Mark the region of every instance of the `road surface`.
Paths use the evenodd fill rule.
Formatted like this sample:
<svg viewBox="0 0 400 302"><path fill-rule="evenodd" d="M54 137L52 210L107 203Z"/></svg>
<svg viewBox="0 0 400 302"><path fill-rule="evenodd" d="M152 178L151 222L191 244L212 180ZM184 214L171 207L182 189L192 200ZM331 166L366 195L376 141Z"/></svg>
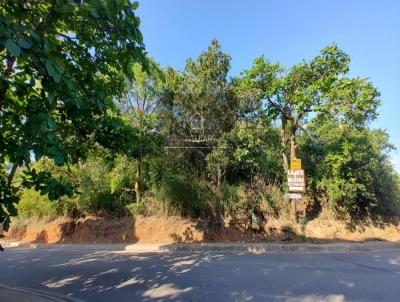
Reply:
<svg viewBox="0 0 400 302"><path fill-rule="evenodd" d="M0 283L7 286L38 290L47 293L85 301L113 301L117 302L130 301L318 301L340 302L347 301L400 301L400 251L339 253L271 253L263 254L203 252L199 253L144 253L138 254L92 251L71 251L36 249L8 248L0 258Z"/></svg>

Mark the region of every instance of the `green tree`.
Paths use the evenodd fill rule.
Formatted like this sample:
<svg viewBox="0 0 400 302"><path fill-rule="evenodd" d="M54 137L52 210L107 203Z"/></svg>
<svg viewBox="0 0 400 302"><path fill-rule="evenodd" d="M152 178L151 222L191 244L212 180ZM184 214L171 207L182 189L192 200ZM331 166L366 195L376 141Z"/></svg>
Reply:
<svg viewBox="0 0 400 302"><path fill-rule="evenodd" d="M170 143L188 149L182 149L186 157L197 169L202 178L206 179L206 156L217 144L218 139L225 133L230 131L234 125L237 118L236 109L236 100L233 87L228 78L228 73L230 69L230 56L222 52L220 44L216 40L212 40L207 50L201 53L196 60L188 59L182 74L171 69L166 70L166 86L163 97L164 112L162 114L166 120L165 124L169 130L168 134ZM217 175L221 175L219 168Z"/></svg>
<svg viewBox="0 0 400 302"><path fill-rule="evenodd" d="M251 182L255 176L260 176L270 183L282 183L284 172L281 162L279 134L278 129L274 128L266 121L260 120L257 124L250 121L238 121L230 132L224 134L217 144L223 148L213 150L207 157L208 167L216 175L215 171L219 166L231 183L236 183L242 181Z"/></svg>
<svg viewBox="0 0 400 302"><path fill-rule="evenodd" d="M314 118L323 119L333 114L338 121L360 125L364 125L376 116L376 109L379 104L379 94L369 81L362 79L351 79L346 77L349 67L350 57L342 51L334 44L321 50L321 54L308 62L304 61L288 69L278 64L271 63L262 56L256 59L252 68L243 72L243 77L239 89L239 94L250 102L258 104L258 108L263 108L272 117L279 121L281 129L281 142L283 150L282 155L285 169L288 170L288 150L291 158L296 158L296 150L297 146L296 139L299 130L306 131L307 122Z"/></svg>
<svg viewBox="0 0 400 302"><path fill-rule="evenodd" d="M160 66L150 58L146 58L146 69L143 68L142 64L137 63L132 66L132 79L127 79L126 84L125 91L121 97L117 99L117 103L123 114L125 114L133 126L140 130L141 133L153 138L148 140L143 147L142 154L136 157L136 172L135 189L136 201L140 201L142 182L142 170L141 163L142 159L145 155L149 155L154 152L160 141L160 137L156 137L155 133L161 131L158 115L161 103L160 99L164 86L164 73Z"/></svg>
<svg viewBox="0 0 400 302"><path fill-rule="evenodd" d="M130 126L117 114L113 99L123 91L124 77L132 72L129 68L133 62L141 62L144 57L144 47L139 27L140 20L134 12L139 4L125 0L114 1L110 0L64 1L10 0L0 2L0 55L2 64L0 70L0 164L2 170L0 174L0 221L7 230L12 215L16 214L14 205L17 201L17 186L13 182L13 177L18 167L25 166L25 178L21 186L35 188L53 199L65 194L71 195L73 190L44 171L38 172L34 169L29 169L29 164L33 158L37 160L45 156L53 160L58 165L75 161L85 155L89 149L97 143L115 149L124 148L126 152L136 156L140 152L137 143L137 130Z"/></svg>

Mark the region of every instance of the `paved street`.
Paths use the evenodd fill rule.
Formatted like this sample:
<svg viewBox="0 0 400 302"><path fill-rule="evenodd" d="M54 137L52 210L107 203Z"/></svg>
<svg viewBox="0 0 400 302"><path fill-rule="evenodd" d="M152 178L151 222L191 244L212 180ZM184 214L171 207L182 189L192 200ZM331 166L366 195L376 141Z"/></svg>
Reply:
<svg viewBox="0 0 400 302"><path fill-rule="evenodd" d="M277 253L261 254L205 252L197 253L155 253L135 254L111 252L65 251L38 249L8 248L0 258L0 283L7 286L34 290L85 301L268 301L327 301L331 302L352 301L400 301L400 251L345 253Z"/></svg>

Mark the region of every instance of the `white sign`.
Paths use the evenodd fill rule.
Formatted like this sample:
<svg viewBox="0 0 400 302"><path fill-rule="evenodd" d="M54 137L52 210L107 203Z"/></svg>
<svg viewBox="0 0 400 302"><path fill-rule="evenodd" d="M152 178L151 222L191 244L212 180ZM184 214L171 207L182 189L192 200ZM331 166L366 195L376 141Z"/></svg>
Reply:
<svg viewBox="0 0 400 302"><path fill-rule="evenodd" d="M288 183L300 183L304 184L304 178L298 178L288 177Z"/></svg>
<svg viewBox="0 0 400 302"><path fill-rule="evenodd" d="M305 183L304 170L288 170L288 182L289 192L305 192Z"/></svg>
<svg viewBox="0 0 400 302"><path fill-rule="evenodd" d="M288 170L288 176L304 176L304 170Z"/></svg>
<svg viewBox="0 0 400 302"><path fill-rule="evenodd" d="M301 199L303 197L302 194L296 193L288 193L288 195L287 195L289 199Z"/></svg>
<svg viewBox="0 0 400 302"><path fill-rule="evenodd" d="M303 192L305 191L305 187L303 186L289 186L289 192Z"/></svg>

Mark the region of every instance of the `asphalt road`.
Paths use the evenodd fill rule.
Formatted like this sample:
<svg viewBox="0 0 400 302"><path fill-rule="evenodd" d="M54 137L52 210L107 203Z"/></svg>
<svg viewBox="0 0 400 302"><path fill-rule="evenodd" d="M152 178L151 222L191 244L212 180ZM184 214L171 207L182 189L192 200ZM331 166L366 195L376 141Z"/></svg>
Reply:
<svg viewBox="0 0 400 302"><path fill-rule="evenodd" d="M134 254L110 252L68 251L14 248L6 250L0 257L0 283L11 287L15 286L43 291L85 301L209 301L327 301L331 302L354 301L400 301L400 251L348 253L280 253L258 254L205 252L199 253L161 253Z"/></svg>

